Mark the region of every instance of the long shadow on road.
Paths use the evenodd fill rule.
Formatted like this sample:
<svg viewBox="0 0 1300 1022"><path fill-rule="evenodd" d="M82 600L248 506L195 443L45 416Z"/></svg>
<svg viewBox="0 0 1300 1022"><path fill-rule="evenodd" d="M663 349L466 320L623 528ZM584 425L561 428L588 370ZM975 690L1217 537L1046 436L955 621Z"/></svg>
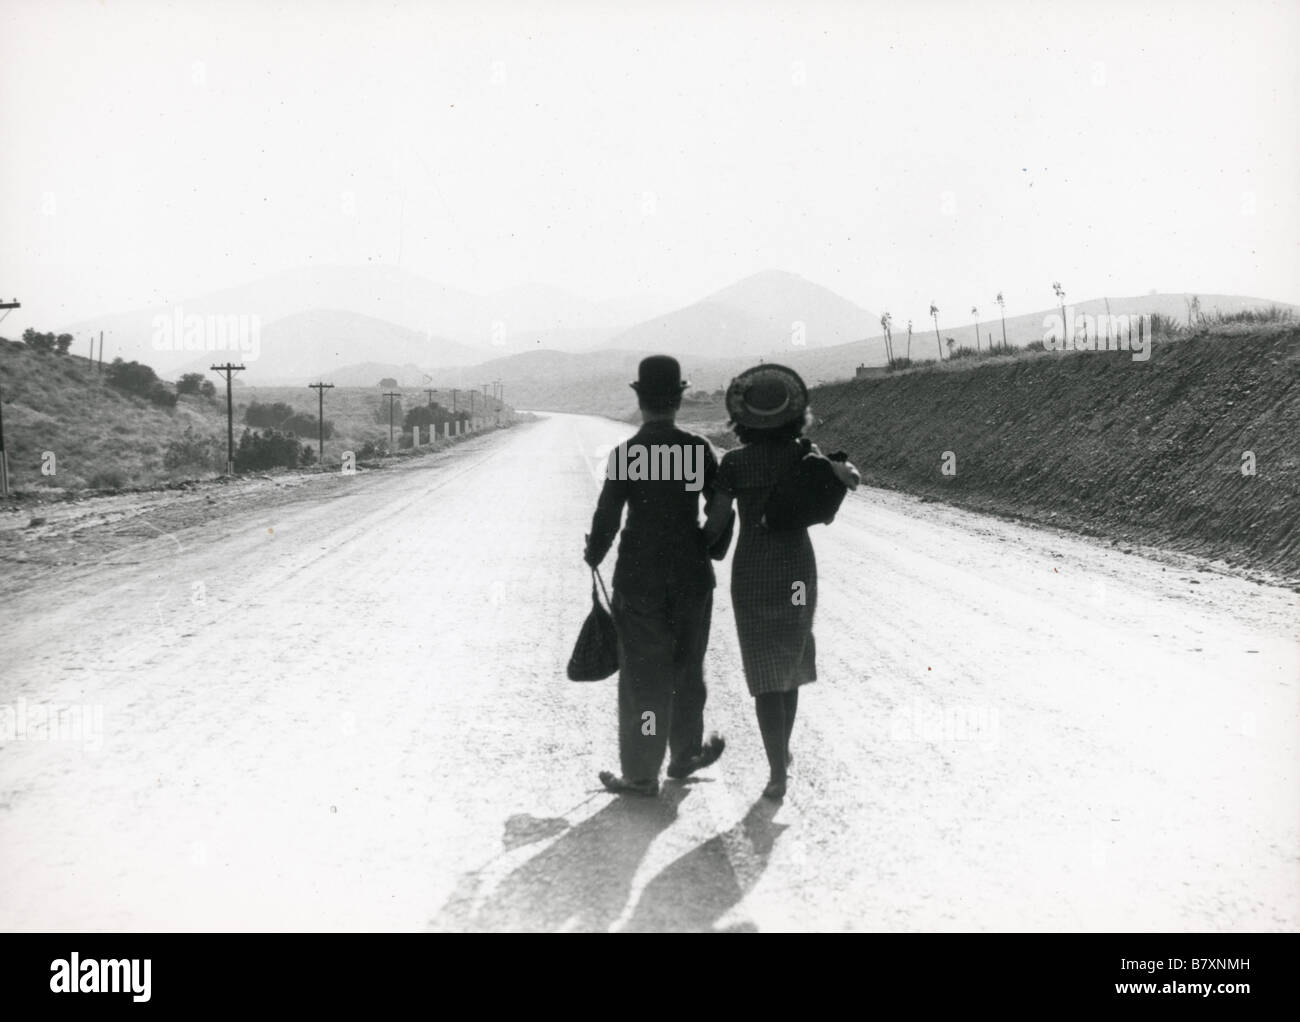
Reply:
<svg viewBox="0 0 1300 1022"><path fill-rule="evenodd" d="M646 885L631 918L623 928L623 932L708 931L751 890L765 870L776 839L789 825L774 822L778 804L760 797L750 808L743 819L727 831L715 836L671 863ZM752 924L742 923L728 930L753 929Z"/></svg>
<svg viewBox="0 0 1300 1022"><path fill-rule="evenodd" d="M654 839L676 820L679 806L690 790L686 785L666 785L658 799L618 798L572 829L562 818L511 817L506 824L502 857L514 855L519 847L560 834L549 847L518 865L493 886L491 865L465 875L431 926L440 931L607 931L624 914L634 878ZM739 823L688 852L660 872L646 886L624 931L707 931L752 888L765 869L773 844L785 826L773 822L776 805L760 798Z"/></svg>
<svg viewBox="0 0 1300 1022"><path fill-rule="evenodd" d="M566 830L551 845L514 869L489 893L480 899L486 870L466 875L433 925L438 930L539 931L571 930L605 932L624 911L636 871L656 837L676 820L678 807L689 791L683 786L670 786L657 799L617 798L577 826ZM527 842L518 836L528 828L515 816L506 825L505 845L507 853ZM530 817L531 828L541 839L564 828L564 820L539 820Z"/></svg>

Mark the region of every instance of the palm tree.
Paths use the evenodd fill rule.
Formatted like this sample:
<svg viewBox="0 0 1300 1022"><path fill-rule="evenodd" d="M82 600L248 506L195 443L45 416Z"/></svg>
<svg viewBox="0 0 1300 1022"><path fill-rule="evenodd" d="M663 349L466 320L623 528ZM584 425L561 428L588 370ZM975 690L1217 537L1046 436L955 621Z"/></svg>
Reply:
<svg viewBox="0 0 1300 1022"><path fill-rule="evenodd" d="M937 321L938 307L933 301L930 306L929 313L933 317L934 322L937 346L939 350L939 360L943 361L942 348L942 343L940 339Z"/></svg>
<svg viewBox="0 0 1300 1022"><path fill-rule="evenodd" d="M907 358L910 363L910 347L913 330L913 323L910 318L907 323Z"/></svg>
<svg viewBox="0 0 1300 1022"><path fill-rule="evenodd" d="M976 341L976 352L979 353L979 332L978 309L976 306L972 306L971 311L972 316L975 317L975 323L974 325Z"/></svg>
<svg viewBox="0 0 1300 1022"><path fill-rule="evenodd" d="M1060 282L1053 282L1053 290L1060 304L1061 316L1061 343L1063 348L1066 344L1065 334L1066 326L1066 317L1064 301L1066 293ZM1073 344L1073 338L1069 343Z"/></svg>
<svg viewBox="0 0 1300 1022"><path fill-rule="evenodd" d="M880 321L882 328L882 332L884 339L888 363L892 363L894 359L892 351L892 335L890 327L892 319L891 314L886 311L881 317Z"/></svg>
<svg viewBox="0 0 1300 1022"><path fill-rule="evenodd" d="M1000 308L1002 327L1002 334L1004 349L1007 344L1005 326L1005 314L1003 293L999 291L996 296L995 300Z"/></svg>

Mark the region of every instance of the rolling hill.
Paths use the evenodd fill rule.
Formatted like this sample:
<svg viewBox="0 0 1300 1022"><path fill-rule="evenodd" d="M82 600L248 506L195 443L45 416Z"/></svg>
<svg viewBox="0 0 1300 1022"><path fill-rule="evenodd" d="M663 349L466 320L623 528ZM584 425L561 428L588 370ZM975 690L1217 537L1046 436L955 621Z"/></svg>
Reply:
<svg viewBox="0 0 1300 1022"><path fill-rule="evenodd" d="M627 350L654 351L707 358L764 356L801 347L827 347L853 341L868 335L878 324L878 316L823 287L789 272L770 270L743 279L688 306L641 323L614 338L610 346Z"/></svg>
<svg viewBox="0 0 1300 1022"><path fill-rule="evenodd" d="M148 362L162 372L174 372L194 361L190 352L158 350L152 342L156 317L181 315L258 317L264 333L285 320L310 315L327 336L344 336L359 316L389 325L382 332L396 337L395 328L479 351L478 360L513 351L533 350L540 346L579 350L602 346L631 324L664 307L663 299L641 297L604 302L591 301L545 285L525 285L484 296L442 285L391 265L305 267L278 273L259 280L197 296L164 296L153 306L57 327L79 337L104 330L107 358L116 356ZM446 353L421 356L426 364L452 364L462 356L449 348ZM297 373L315 371L309 360L291 368ZM353 361L363 352L350 350L344 357Z"/></svg>

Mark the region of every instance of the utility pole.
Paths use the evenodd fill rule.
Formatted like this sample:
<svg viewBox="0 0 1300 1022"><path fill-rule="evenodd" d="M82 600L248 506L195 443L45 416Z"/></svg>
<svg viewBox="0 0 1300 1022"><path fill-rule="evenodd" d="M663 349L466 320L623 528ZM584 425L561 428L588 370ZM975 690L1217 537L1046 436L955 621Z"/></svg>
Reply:
<svg viewBox="0 0 1300 1022"><path fill-rule="evenodd" d="M7 453L4 445L3 422L2 406L3 398L2 389L0 389L0 497L9 497L9 477L7 461Z"/></svg>
<svg viewBox="0 0 1300 1022"><path fill-rule="evenodd" d="M9 483L9 474L6 449L4 439L2 407L3 399L2 391L0 391L0 496L8 497L10 492ZM22 307L16 298L11 302L0 302L0 310L4 310L6 317L9 310Z"/></svg>
<svg viewBox="0 0 1300 1022"><path fill-rule="evenodd" d="M400 392L385 392L383 396L388 397L390 401L390 453L394 444L393 422L394 406L394 399L401 396Z"/></svg>
<svg viewBox="0 0 1300 1022"><path fill-rule="evenodd" d="M427 404L431 407L433 403L433 396L436 390L430 389L425 389L424 391L426 394L428 399Z"/></svg>
<svg viewBox="0 0 1300 1022"><path fill-rule="evenodd" d="M309 388L318 390L318 463L323 465L323 427L324 423L323 414L323 393L324 389L333 389L334 385L319 382L314 384L308 384Z"/></svg>
<svg viewBox="0 0 1300 1022"><path fill-rule="evenodd" d="M453 405L453 413L457 412L457 401L458 389L452 387Z"/></svg>
<svg viewBox="0 0 1300 1022"><path fill-rule="evenodd" d="M227 396L228 440L228 453L226 469L226 475L233 475L233 411L232 388L232 374L236 371L242 371L246 368L242 365L227 363L222 365L216 365L209 367L213 371L221 373L225 376ZM101 341L101 366L102 364L102 339Z"/></svg>
<svg viewBox="0 0 1300 1022"><path fill-rule="evenodd" d="M104 339L102 330L101 329L99 339L99 354L98 371L102 372L103 354L103 343Z"/></svg>

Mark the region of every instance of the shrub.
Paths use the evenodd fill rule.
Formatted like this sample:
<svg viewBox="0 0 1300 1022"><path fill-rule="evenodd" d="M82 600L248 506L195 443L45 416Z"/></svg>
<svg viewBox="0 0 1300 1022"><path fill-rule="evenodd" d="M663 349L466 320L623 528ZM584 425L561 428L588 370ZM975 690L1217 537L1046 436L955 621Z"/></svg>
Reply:
<svg viewBox="0 0 1300 1022"><path fill-rule="evenodd" d="M1252 324L1289 323L1296 319L1292 309L1275 306L1262 308L1247 309L1231 313L1222 313L1216 308L1211 314L1202 317L1202 321L1212 325L1238 323Z"/></svg>
<svg viewBox="0 0 1300 1022"><path fill-rule="evenodd" d="M254 401L247 406L244 415L244 423L253 427L278 429L282 428L285 422L296 414L295 410L288 404L283 402L265 403Z"/></svg>
<svg viewBox="0 0 1300 1022"><path fill-rule="evenodd" d="M295 412L282 422L280 427L284 432L293 433L300 436L316 438L320 435L319 421L316 416L300 412ZM333 436L334 428L330 420L325 420L323 426L323 439L329 439Z"/></svg>
<svg viewBox="0 0 1300 1022"><path fill-rule="evenodd" d="M181 376L176 385L176 391L178 395L189 394L196 394L200 393L201 386L207 381L202 373L188 373Z"/></svg>
<svg viewBox="0 0 1300 1022"><path fill-rule="evenodd" d="M201 436L195 433L193 427L188 427L182 436L169 442L163 456L163 465L168 471L185 470L208 471L217 468L224 464L224 444L219 438Z"/></svg>
<svg viewBox="0 0 1300 1022"><path fill-rule="evenodd" d="M1046 345L1043 340L1035 340L1026 344L1024 348L1025 351L1046 351Z"/></svg>
<svg viewBox="0 0 1300 1022"><path fill-rule="evenodd" d="M122 488L127 484L123 471L116 469L99 470L89 478L88 485L94 489L106 489L117 490Z"/></svg>
<svg viewBox="0 0 1300 1022"><path fill-rule="evenodd" d="M264 470L279 467L294 468L302 464L310 464L314 459L314 453L308 445L300 443L296 438L272 429L260 431L245 429L235 452L234 467L237 472Z"/></svg>
<svg viewBox="0 0 1300 1022"><path fill-rule="evenodd" d="M1184 332L1183 326L1171 317L1158 313L1152 313L1149 320L1152 336L1177 337Z"/></svg>
<svg viewBox="0 0 1300 1022"><path fill-rule="evenodd" d="M146 399L155 404L165 407L174 407L177 401L177 395L162 382L151 367L135 361L127 362L118 356L110 365L107 372L108 382L119 390Z"/></svg>
<svg viewBox="0 0 1300 1022"><path fill-rule="evenodd" d="M41 333L32 328L28 328L23 334L23 341L34 350L43 353L56 352L61 355L66 355L73 341L72 334L63 333L56 336L53 332Z"/></svg>

